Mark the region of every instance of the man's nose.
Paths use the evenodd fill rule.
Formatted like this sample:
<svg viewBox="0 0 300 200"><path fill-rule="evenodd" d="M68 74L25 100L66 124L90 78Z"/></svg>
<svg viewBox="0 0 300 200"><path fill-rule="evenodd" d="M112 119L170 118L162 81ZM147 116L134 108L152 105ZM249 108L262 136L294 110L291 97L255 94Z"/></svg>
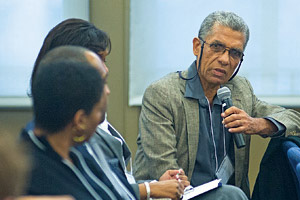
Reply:
<svg viewBox="0 0 300 200"><path fill-rule="evenodd" d="M225 48L222 53L219 57L219 63L220 61L222 65L226 65L229 64L230 60L230 50L226 48Z"/></svg>

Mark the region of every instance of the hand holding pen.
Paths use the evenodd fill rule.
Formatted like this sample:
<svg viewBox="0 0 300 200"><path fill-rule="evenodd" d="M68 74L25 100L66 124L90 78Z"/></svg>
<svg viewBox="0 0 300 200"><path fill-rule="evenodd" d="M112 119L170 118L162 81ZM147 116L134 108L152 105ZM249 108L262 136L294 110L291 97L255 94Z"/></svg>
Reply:
<svg viewBox="0 0 300 200"><path fill-rule="evenodd" d="M188 182L188 178L185 174L184 170L180 168L179 170L168 170L160 177L159 181L170 180L175 179L182 183L184 186L185 187L189 186L190 184L189 180Z"/></svg>

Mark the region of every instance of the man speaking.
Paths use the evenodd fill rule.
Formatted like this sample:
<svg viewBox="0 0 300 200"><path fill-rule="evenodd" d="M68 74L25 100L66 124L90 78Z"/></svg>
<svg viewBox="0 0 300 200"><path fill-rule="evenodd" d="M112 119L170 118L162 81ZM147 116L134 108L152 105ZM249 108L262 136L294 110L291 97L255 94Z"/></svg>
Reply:
<svg viewBox="0 0 300 200"><path fill-rule="evenodd" d="M138 148L136 155L134 172L137 179L158 179L166 169L183 168L190 180L192 186L197 186L218 178L222 179L222 187L202 195L200 199L247 199L250 195L248 177L250 136L254 134L264 137L284 137L296 132L300 133L300 114L294 111L271 105L259 100L253 93L253 89L247 79L236 75L242 63L246 46L249 39L249 28L242 18L231 12L218 11L212 13L205 18L200 28L198 36L193 39L193 53L197 58L186 71L172 73L152 84L147 88L144 95L139 125L139 135L137 140ZM230 99L234 106L226 106L218 96L217 91L224 86L230 90ZM240 141L242 145L237 146L233 141L237 133L244 137Z"/></svg>

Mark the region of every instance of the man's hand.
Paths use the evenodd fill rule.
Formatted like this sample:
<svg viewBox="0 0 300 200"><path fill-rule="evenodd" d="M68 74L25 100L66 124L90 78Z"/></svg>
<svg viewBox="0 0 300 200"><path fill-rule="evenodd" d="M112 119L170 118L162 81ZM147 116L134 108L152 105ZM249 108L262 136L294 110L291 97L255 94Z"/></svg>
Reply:
<svg viewBox="0 0 300 200"><path fill-rule="evenodd" d="M189 186L190 184L189 180L188 182L188 177L186 176L184 170L182 169L178 169L180 170L168 170L160 177L159 181L171 180L173 179L180 180L184 186L185 187Z"/></svg>
<svg viewBox="0 0 300 200"><path fill-rule="evenodd" d="M277 127L270 121L266 119L262 118L253 118L249 116L246 112L234 106L232 106L226 110L220 115L224 118L222 122L231 134L232 133L242 133L250 135L255 134L257 134L263 136L271 135L276 132L277 132Z"/></svg>
<svg viewBox="0 0 300 200"><path fill-rule="evenodd" d="M150 183L151 193L151 197L154 198L169 198L173 200L177 200L181 198L184 192L184 185L180 182L176 180L173 179L173 180L160 181L152 183Z"/></svg>

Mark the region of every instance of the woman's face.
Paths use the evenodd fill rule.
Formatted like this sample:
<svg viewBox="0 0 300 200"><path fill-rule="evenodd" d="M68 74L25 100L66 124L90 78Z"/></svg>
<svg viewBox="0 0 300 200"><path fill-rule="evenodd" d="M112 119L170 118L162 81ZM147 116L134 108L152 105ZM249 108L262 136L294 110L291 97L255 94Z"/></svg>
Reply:
<svg viewBox="0 0 300 200"><path fill-rule="evenodd" d="M99 51L97 54L100 56L101 60L104 60L102 61L106 62L106 57L108 56L109 52L108 48L107 50L103 51Z"/></svg>

